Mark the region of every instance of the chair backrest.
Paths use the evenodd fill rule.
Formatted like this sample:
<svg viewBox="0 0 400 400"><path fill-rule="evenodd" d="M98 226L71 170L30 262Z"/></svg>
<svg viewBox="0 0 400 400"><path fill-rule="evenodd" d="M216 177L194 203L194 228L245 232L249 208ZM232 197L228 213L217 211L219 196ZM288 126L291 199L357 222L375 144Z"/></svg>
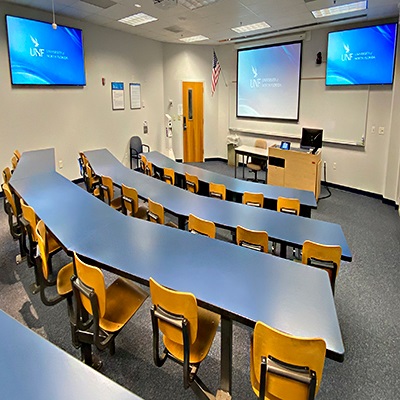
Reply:
<svg viewBox="0 0 400 400"><path fill-rule="evenodd" d="M147 166L148 162L146 156L143 154L141 154L140 157L140 168L143 173L146 173Z"/></svg>
<svg viewBox="0 0 400 400"><path fill-rule="evenodd" d="M175 185L175 171L171 168L164 168L163 171L163 177L162 177L165 182L172 185Z"/></svg>
<svg viewBox="0 0 400 400"><path fill-rule="evenodd" d="M127 213L127 215L134 216L138 211L138 195L137 190L131 187L125 186L127 185L122 184L121 193L122 191L122 198L123 206Z"/></svg>
<svg viewBox="0 0 400 400"><path fill-rule="evenodd" d="M226 188L224 184L218 184L211 182L209 184L209 196L212 197L218 198L224 200L226 199Z"/></svg>
<svg viewBox="0 0 400 400"><path fill-rule="evenodd" d="M101 176L101 187L103 196L103 200L110 204L111 202L114 198L114 187L113 182L111 178L107 176Z"/></svg>
<svg viewBox="0 0 400 400"><path fill-rule="evenodd" d="M105 285L104 276L102 272L99 268L90 265L82 261L76 253L74 253L74 259L75 269L78 279L82 281L86 286L93 289L97 297L98 304L99 308L99 317L101 318L104 316L106 308L106 289ZM93 312L90 300L89 298L81 293L80 297L82 304L86 310L89 314L93 315Z"/></svg>
<svg viewBox="0 0 400 400"><path fill-rule="evenodd" d="M14 153L14 155L17 159L19 161L21 157L21 154L19 150L17 149L15 149L13 155Z"/></svg>
<svg viewBox="0 0 400 400"><path fill-rule="evenodd" d="M96 181L96 177L92 170L91 166L88 164L87 163L86 168L87 184L89 188L89 190L93 189L93 186Z"/></svg>
<svg viewBox="0 0 400 400"><path fill-rule="evenodd" d="M262 193L258 193L244 192L242 198L242 203L248 205L263 208L264 204L264 196Z"/></svg>
<svg viewBox="0 0 400 400"><path fill-rule="evenodd" d="M164 225L165 220L164 213L164 207L160 204L151 200L152 199L148 198L148 219L152 222L153 222Z"/></svg>
<svg viewBox="0 0 400 400"><path fill-rule="evenodd" d="M47 280L49 276L49 267L48 260L49 256L47 238L47 232L46 227L43 221L39 220L36 227L36 236L40 255L42 263L42 269L43 277Z"/></svg>
<svg viewBox="0 0 400 400"><path fill-rule="evenodd" d="M9 167L5 167L7 168L4 168L2 174L3 178L3 182L6 183L8 183L11 178L11 171Z"/></svg>
<svg viewBox="0 0 400 400"><path fill-rule="evenodd" d="M153 164L151 162L147 161L145 170L145 174L149 176L153 176Z"/></svg>
<svg viewBox="0 0 400 400"><path fill-rule="evenodd" d="M267 149L267 141L264 139L256 139L255 142L255 147L265 149Z"/></svg>
<svg viewBox="0 0 400 400"><path fill-rule="evenodd" d="M13 157L11 159L12 168L15 169L17 167L18 161L17 157L14 154Z"/></svg>
<svg viewBox="0 0 400 400"><path fill-rule="evenodd" d="M158 283L152 278L149 279L151 299L154 306L159 307L163 310L175 315L184 316L189 324L189 334L190 344L194 343L197 337L198 325L198 311L197 302L195 297L192 293L174 291L166 288ZM159 322L159 327L162 333L170 340L183 346L183 339L181 330L161 320Z"/></svg>
<svg viewBox="0 0 400 400"><path fill-rule="evenodd" d="M293 198L278 197L277 202L277 211L291 214L298 215L300 214L300 203L299 199Z"/></svg>
<svg viewBox="0 0 400 400"><path fill-rule="evenodd" d="M26 205L22 198L20 201L21 206L22 214L24 218L29 224L33 242L34 241L37 242L36 229L38 223L38 219L36 214L34 210L31 206Z"/></svg>
<svg viewBox="0 0 400 400"><path fill-rule="evenodd" d="M3 191L8 202L10 204L13 215L16 217L18 216L18 212L17 207L15 202L14 197L12 193L8 183L4 183L2 187Z"/></svg>
<svg viewBox="0 0 400 400"><path fill-rule="evenodd" d="M342 252L341 247L337 245L325 245L317 243L308 240L304 242L302 250L302 263L323 269L328 272L333 290L334 290L335 280L337 275L339 271Z"/></svg>
<svg viewBox="0 0 400 400"><path fill-rule="evenodd" d="M193 233L196 233L201 234L207 236L211 238L215 238L216 234L216 230L215 225L212 221L205 220L195 216L195 215L191 214L189 215L188 224L188 230Z"/></svg>
<svg viewBox="0 0 400 400"><path fill-rule="evenodd" d="M300 367L308 367L309 371L313 371L316 375L315 390L315 394L317 393L321 382L325 358L326 349L326 345L323 339L317 338L302 338L289 335L268 326L261 322L257 322L254 330L253 341L251 349L251 363L250 368L251 380L254 392L259 396L262 381L261 368L262 370L261 361L264 356L267 360L272 357L274 361L270 369L267 366L265 390L265 399L274 399L296 400L309 399L309 385L298 381L293 378L297 376L301 379L306 375L311 376L310 372Z"/></svg>
<svg viewBox="0 0 400 400"><path fill-rule="evenodd" d="M131 151L133 150L137 153L135 154L139 154L143 152L142 141L140 137L138 136L132 136L130 140L130 147Z"/></svg>
<svg viewBox="0 0 400 400"><path fill-rule="evenodd" d="M191 192L193 193L197 193L199 189L199 181L197 176L193 175L190 174L186 172L185 175L185 181L186 189Z"/></svg>
<svg viewBox="0 0 400 400"><path fill-rule="evenodd" d="M268 235L266 231L260 231L250 230L245 228L241 226L237 226L236 233L236 243L241 246L262 252L268 253Z"/></svg>

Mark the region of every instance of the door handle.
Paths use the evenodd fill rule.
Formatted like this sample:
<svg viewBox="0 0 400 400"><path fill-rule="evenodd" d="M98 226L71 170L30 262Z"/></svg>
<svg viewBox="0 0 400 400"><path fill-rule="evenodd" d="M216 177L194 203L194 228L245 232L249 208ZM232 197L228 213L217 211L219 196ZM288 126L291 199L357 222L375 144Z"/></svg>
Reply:
<svg viewBox="0 0 400 400"><path fill-rule="evenodd" d="M186 122L186 118L184 115L183 120L183 130L186 130L187 128Z"/></svg>

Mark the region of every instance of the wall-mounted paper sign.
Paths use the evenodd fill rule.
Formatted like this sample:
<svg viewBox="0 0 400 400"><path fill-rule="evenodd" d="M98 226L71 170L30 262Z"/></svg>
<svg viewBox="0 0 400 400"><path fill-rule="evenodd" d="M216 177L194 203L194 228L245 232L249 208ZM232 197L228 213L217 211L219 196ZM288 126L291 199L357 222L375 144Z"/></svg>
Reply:
<svg viewBox="0 0 400 400"><path fill-rule="evenodd" d="M124 99L124 83L122 82L113 82L111 83L112 93L112 104L113 110L124 110L125 106Z"/></svg>
<svg viewBox="0 0 400 400"><path fill-rule="evenodd" d="M141 107L141 87L140 83L130 83L130 108L133 109L140 109Z"/></svg>

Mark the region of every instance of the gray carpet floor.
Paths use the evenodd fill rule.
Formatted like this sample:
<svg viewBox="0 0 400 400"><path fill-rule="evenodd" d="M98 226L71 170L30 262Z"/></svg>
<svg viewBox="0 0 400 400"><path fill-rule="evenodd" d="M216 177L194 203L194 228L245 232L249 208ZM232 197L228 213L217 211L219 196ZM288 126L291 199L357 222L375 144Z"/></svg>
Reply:
<svg viewBox="0 0 400 400"><path fill-rule="evenodd" d="M331 188L332 196L319 202L318 209L312 212L313 218L340 223L353 253L352 263L342 262L336 285L335 301L345 347L345 361L340 363L327 359L318 399L400 399L400 393L400 261L400 221L398 213L393 206L387 205L376 199ZM116 354L111 357L107 351L99 354L104 363L101 372L145 399L195 399L190 389L185 391L182 384L182 369L177 365L168 361L161 369L154 366L152 358L152 336L149 310L151 303L147 300L116 340ZM62 303L49 308L42 304L38 295L31 294L30 285L33 281L33 271L27 267L26 260L17 265L15 259L19 252L19 246L10 236L5 212L0 210L0 308L22 323L79 359L80 353L71 344L66 305ZM249 377L249 349L251 330L235 322L233 330L233 399L254 399ZM199 375L214 392L218 386L220 354L220 336L218 332L210 353L200 368ZM202 167L233 176L234 169L221 162L206 162ZM64 264L70 260L65 254L60 253L53 258L56 267ZM231 235L219 230L218 239L229 240ZM107 282L115 278L107 272ZM3 359L0 363L0 368L6 367ZM326 194L326 189L322 189L321 198Z"/></svg>

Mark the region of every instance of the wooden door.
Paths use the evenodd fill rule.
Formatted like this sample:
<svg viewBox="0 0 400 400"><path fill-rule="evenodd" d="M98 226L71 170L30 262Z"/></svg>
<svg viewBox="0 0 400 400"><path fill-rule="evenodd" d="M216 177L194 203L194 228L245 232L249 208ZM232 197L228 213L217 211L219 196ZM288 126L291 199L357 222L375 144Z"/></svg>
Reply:
<svg viewBox="0 0 400 400"><path fill-rule="evenodd" d="M182 82L183 96L183 146L184 162L204 162L204 146L203 127L204 123L203 108L203 82Z"/></svg>

